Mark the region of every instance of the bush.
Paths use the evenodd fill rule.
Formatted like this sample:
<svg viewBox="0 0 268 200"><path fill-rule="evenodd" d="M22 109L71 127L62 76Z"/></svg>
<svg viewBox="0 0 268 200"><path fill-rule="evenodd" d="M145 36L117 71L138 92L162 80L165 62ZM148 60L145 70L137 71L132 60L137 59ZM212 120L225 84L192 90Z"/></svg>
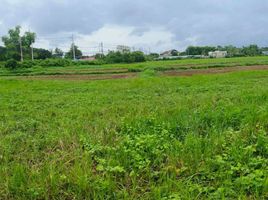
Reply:
<svg viewBox="0 0 268 200"><path fill-rule="evenodd" d="M31 67L35 66L35 62L31 61L25 61L21 63L20 62L20 67L23 68L33 68Z"/></svg>
<svg viewBox="0 0 268 200"><path fill-rule="evenodd" d="M0 68L6 67L5 66L5 62L0 62Z"/></svg>
<svg viewBox="0 0 268 200"><path fill-rule="evenodd" d="M143 70L142 69L134 68L130 68L129 67L128 72L142 72Z"/></svg>
<svg viewBox="0 0 268 200"><path fill-rule="evenodd" d="M67 59L47 59L45 60L40 60L38 63L38 65L45 67L63 67L72 65L72 61Z"/></svg>
<svg viewBox="0 0 268 200"><path fill-rule="evenodd" d="M106 63L102 60L94 60L90 61L84 60L81 60L73 62L74 64L79 65L101 65Z"/></svg>
<svg viewBox="0 0 268 200"><path fill-rule="evenodd" d="M18 66L18 64L16 60L15 59L11 59L9 60L5 63L5 67L9 69L16 69Z"/></svg>
<svg viewBox="0 0 268 200"><path fill-rule="evenodd" d="M58 58L60 59L54 59L36 60L32 61L30 60L26 60L20 63L19 64L16 60L12 59L4 64L2 65L8 68L14 68L18 67L25 68L31 68L35 66L48 67L65 67L70 66L89 65L100 65L105 63L105 62L101 60L89 61L75 61L68 59L64 59ZM1 68L1 64L0 62L0 66ZM16 63L16 64L14 63L15 61Z"/></svg>

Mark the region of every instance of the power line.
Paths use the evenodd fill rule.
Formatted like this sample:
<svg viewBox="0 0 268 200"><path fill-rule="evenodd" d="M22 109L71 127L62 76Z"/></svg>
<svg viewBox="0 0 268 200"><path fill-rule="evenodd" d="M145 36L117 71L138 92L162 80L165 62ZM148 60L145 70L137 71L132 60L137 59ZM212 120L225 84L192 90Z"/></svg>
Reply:
<svg viewBox="0 0 268 200"><path fill-rule="evenodd" d="M37 45L42 48L41 46L45 45L49 47L46 47L52 49L57 48L61 48L68 53L68 49L71 49L73 59L76 60L75 37L73 33L71 36L56 36L40 37L36 38L35 45ZM99 42L89 41L92 46L88 45L88 46L83 44L81 40L82 45L80 47L78 44L78 48L84 53L82 54L95 54L99 53L99 54L103 55L110 51L117 51L119 44L111 43L106 43L105 41L105 46L103 42L97 43ZM138 51L136 50L142 51L145 53L150 53L151 51L152 50L148 47L134 46L130 48L133 51ZM79 45L79 36L78 38L76 37L77 41L76 41ZM68 45L68 44L71 38L71 46ZM125 46L127 47L129 45L121 45L121 46Z"/></svg>

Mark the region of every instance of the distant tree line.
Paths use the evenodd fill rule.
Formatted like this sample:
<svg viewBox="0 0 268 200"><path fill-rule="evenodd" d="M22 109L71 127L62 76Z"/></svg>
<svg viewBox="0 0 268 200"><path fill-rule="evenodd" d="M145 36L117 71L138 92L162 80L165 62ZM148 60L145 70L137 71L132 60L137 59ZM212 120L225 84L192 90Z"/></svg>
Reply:
<svg viewBox="0 0 268 200"><path fill-rule="evenodd" d="M76 45L72 44L68 52L64 53L61 49L57 48L53 50L49 50L41 48L33 48L33 44L36 39L36 33L30 31L26 32L22 35L20 26L16 26L15 28L9 30L7 35L1 38L4 46L0 46L0 61L6 61L6 65L10 68L14 68L17 66L17 62L22 59L21 53L23 55L23 59L25 64L19 64L22 66L31 66L37 64L41 66L66 66L72 62L66 60L74 59L74 51L75 53L75 58L78 59L82 58L83 55L81 50ZM209 52L218 50L221 51L227 51L229 57L251 56L255 56L262 55L263 51L268 51L268 47L261 48L256 45L252 45L241 47L237 47L230 45L228 46L189 46L185 51L180 53L176 50L172 50L171 53L172 56L194 55L199 55L208 56ZM109 51L109 53L105 55L101 54L96 54L95 57L98 60L93 62L88 62L88 64L105 63L127 63L142 62L155 59L159 57L159 54L153 53L146 55L140 51L136 51L132 52L129 50L125 51ZM41 60L48 60L46 59L51 59L48 61L41 62ZM35 62L31 61L32 57L34 58ZM40 62L38 62L35 60L40 60Z"/></svg>
<svg viewBox="0 0 268 200"><path fill-rule="evenodd" d="M212 51L218 51L216 50L223 51L227 51L229 57L233 57L250 56L255 56L262 55L262 52L268 49L268 47L264 48L261 48L256 45L252 45L241 47L241 48L230 45L228 46L219 46L215 47L211 46L190 46L183 52L179 54L182 55L201 55L208 56L208 53Z"/></svg>
<svg viewBox="0 0 268 200"><path fill-rule="evenodd" d="M11 64L15 61L20 61L22 58L21 53L24 60L31 60L33 56L34 59L41 60L53 58L60 58L73 59L75 54L75 58L80 59L83 55L81 50L76 45L72 44L68 52L64 53L61 49L57 48L54 50L48 50L40 48L31 48L36 39L36 34L32 32L27 32L21 37L21 27L17 25L14 29L10 29L7 35L2 37L2 40L4 44L4 47L0 46L0 61L6 61L12 59ZM105 63L124 63L143 62L147 59L143 52L137 51L133 52L127 51L122 52L118 51L111 51L106 55L97 54L95 57Z"/></svg>

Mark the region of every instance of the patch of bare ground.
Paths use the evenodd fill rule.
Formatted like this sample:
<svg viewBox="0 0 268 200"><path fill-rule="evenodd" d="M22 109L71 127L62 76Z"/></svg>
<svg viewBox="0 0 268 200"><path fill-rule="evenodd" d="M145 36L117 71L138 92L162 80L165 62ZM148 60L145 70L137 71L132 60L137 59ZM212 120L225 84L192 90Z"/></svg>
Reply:
<svg viewBox="0 0 268 200"><path fill-rule="evenodd" d="M198 69L180 70L172 70L163 72L162 75L173 76L191 76L201 74L216 74L233 72L240 71L244 71L263 70L268 70L268 65L259 65L255 66L246 66L228 67L211 68L205 69Z"/></svg>
<svg viewBox="0 0 268 200"><path fill-rule="evenodd" d="M76 73L78 72L82 74L85 73L93 73L91 74L97 73L95 74L100 73L108 73L106 74L113 73L127 73L128 71L128 69L123 69L125 68L120 69L114 68L116 69L112 69L108 68L110 69L100 68L102 69L75 69L77 70L73 69L64 69L59 71L61 72L65 72L70 74L72 73Z"/></svg>
<svg viewBox="0 0 268 200"><path fill-rule="evenodd" d="M29 80L71 80L69 81L75 80L73 81L81 80L85 81L86 80L103 80L116 79L120 79L131 78L136 76L136 73L127 73L125 74L114 74L96 75L85 75L77 74L59 75L43 75L31 76L27 76L17 77L18 79Z"/></svg>
<svg viewBox="0 0 268 200"><path fill-rule="evenodd" d="M112 73L102 74L76 74L54 75L45 75L23 76L17 76L16 79L31 80L62 80L77 81L82 80L80 81L93 80L100 80L121 79L125 79L129 78L136 77L138 73L134 72L130 72L126 73L122 73L116 74ZM195 69L175 70L171 70L162 72L161 75L166 76L191 76L200 74L216 74L233 72L244 71L264 70L268 70L268 65L257 65L255 66L248 66L226 67L209 68L203 69Z"/></svg>

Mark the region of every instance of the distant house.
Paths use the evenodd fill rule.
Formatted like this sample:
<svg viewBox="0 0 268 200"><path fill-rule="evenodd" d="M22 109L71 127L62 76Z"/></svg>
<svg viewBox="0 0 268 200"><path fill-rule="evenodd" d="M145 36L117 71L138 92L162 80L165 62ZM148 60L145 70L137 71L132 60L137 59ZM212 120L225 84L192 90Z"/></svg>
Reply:
<svg viewBox="0 0 268 200"><path fill-rule="evenodd" d="M166 51L160 54L160 57L168 57L172 56L171 51L170 49L170 51Z"/></svg>
<svg viewBox="0 0 268 200"><path fill-rule="evenodd" d="M214 52L210 52L208 53L209 57L214 58L224 58L228 55L227 51L212 51Z"/></svg>
<svg viewBox="0 0 268 200"><path fill-rule="evenodd" d="M166 51L160 54L160 57L163 58L169 58L174 56L178 56L178 52L179 53L177 50L173 49L173 50Z"/></svg>
<svg viewBox="0 0 268 200"><path fill-rule="evenodd" d="M85 61L92 61L96 60L95 56L83 56L78 60Z"/></svg>
<svg viewBox="0 0 268 200"><path fill-rule="evenodd" d="M268 51L262 51L263 56L264 55L268 55Z"/></svg>

